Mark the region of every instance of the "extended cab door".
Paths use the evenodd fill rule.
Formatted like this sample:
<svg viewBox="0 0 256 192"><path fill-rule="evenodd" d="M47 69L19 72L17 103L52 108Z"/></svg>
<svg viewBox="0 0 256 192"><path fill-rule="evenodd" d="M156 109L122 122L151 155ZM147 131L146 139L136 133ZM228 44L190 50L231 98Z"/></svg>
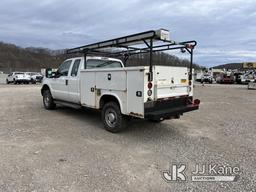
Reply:
<svg viewBox="0 0 256 192"><path fill-rule="evenodd" d="M57 100L68 101L69 101L69 97L68 82L68 77L70 70L72 62L72 60L67 60L63 62L58 69L57 73L55 78L52 78L51 86L51 90L53 98Z"/></svg>
<svg viewBox="0 0 256 192"><path fill-rule="evenodd" d="M73 64L72 67L70 75L69 74L67 85L68 83L69 99L70 102L80 104L80 80L79 82L80 74L80 70L83 62L81 58L79 59L75 59Z"/></svg>

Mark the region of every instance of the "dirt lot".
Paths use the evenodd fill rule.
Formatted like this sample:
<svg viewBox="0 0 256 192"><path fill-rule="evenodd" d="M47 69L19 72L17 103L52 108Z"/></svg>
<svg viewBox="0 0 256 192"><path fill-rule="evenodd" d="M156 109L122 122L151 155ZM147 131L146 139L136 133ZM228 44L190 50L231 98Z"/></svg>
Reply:
<svg viewBox="0 0 256 192"><path fill-rule="evenodd" d="M0 191L117 191L233 191L256 191L256 115L256 90L248 91L245 86L207 85L203 87L199 85L195 87L195 96L202 100L200 110L185 114L180 120L170 120L157 124L136 120L130 122L129 128L120 134L111 134L103 129L98 112L87 110L78 110L61 107L53 111L46 111L43 107L39 86L25 85L0 85L0 168ZM214 164L234 166L239 166L241 170L237 182L191 182L191 173L196 163L205 164ZM187 182L165 182L162 176L162 170L169 170L169 164L182 162L187 165Z"/></svg>

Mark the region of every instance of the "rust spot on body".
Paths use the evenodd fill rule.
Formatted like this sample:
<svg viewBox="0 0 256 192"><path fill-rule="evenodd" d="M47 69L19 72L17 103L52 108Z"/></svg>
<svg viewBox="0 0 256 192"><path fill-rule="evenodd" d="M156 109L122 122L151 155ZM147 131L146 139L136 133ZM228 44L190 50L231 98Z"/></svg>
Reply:
<svg viewBox="0 0 256 192"><path fill-rule="evenodd" d="M129 115L136 117L143 118L143 115L138 113L130 112Z"/></svg>

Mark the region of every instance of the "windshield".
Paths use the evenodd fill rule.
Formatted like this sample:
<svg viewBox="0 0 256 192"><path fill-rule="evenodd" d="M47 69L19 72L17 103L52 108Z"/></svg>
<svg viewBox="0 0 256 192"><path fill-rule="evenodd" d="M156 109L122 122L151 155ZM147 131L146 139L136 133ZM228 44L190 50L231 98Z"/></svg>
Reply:
<svg viewBox="0 0 256 192"><path fill-rule="evenodd" d="M87 59L86 67L87 69L96 68L118 68L122 67L121 62L112 60L103 60L93 59L89 59L88 61Z"/></svg>
<svg viewBox="0 0 256 192"><path fill-rule="evenodd" d="M20 72L16 72L15 75L17 75L21 74L21 75L25 73Z"/></svg>

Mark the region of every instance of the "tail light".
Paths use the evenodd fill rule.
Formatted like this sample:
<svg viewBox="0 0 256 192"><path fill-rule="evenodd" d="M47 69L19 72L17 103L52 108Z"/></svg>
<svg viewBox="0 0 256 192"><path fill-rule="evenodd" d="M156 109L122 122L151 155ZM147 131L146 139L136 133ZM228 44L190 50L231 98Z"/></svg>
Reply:
<svg viewBox="0 0 256 192"><path fill-rule="evenodd" d="M153 86L151 82L149 82L148 85L148 89L151 89Z"/></svg>

